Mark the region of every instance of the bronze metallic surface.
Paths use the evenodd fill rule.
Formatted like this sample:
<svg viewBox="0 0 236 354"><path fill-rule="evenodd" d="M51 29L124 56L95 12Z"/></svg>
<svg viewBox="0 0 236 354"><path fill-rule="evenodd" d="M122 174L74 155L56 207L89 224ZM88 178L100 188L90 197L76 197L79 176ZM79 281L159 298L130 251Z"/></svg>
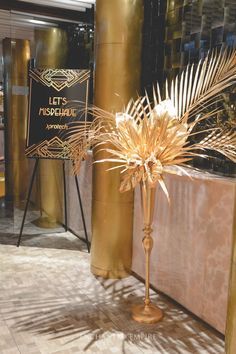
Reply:
<svg viewBox="0 0 236 354"><path fill-rule="evenodd" d="M151 253L153 246L153 240L151 235L152 231L151 227L153 220L153 215L155 203L155 199L156 187L151 189L147 182L141 182L141 198L143 215L144 223L144 230L143 246L145 254L145 299L143 305L137 305L132 307L132 318L138 322L150 324L151 323L155 323L159 321L163 318L163 314L161 310L155 305L151 303L150 298L149 290L150 284L150 259Z"/></svg>
<svg viewBox="0 0 236 354"><path fill-rule="evenodd" d="M132 318L136 321L142 323L150 324L159 322L163 317L163 313L160 308L152 304L147 305L143 305L139 304L141 305L136 305L132 307Z"/></svg>
<svg viewBox="0 0 236 354"><path fill-rule="evenodd" d="M140 69L141 37L143 17L143 0L96 0L96 23L95 56L96 65L95 76L95 104L99 107L111 111L120 111L132 96L136 98L140 85ZM120 171L116 170L107 172L107 168L111 166L108 162L103 164L95 164L93 172L93 195L92 228L91 269L93 273L104 277L117 278L128 275L131 267L132 255L133 206L133 192L119 193L120 179ZM105 152L95 153L95 159L99 160L106 156Z"/></svg>
<svg viewBox="0 0 236 354"><path fill-rule="evenodd" d="M25 157L25 147L27 123L28 97L27 95L28 65L28 61L30 58L30 44L28 40L6 38L3 41L4 78L4 93L6 125L5 134L5 158L6 162L5 166L6 170L6 199L14 201L17 204L24 200L27 192L28 184L28 161Z"/></svg>
<svg viewBox="0 0 236 354"><path fill-rule="evenodd" d="M39 162L39 167L38 182L40 206L43 213L43 216L35 222L39 227L52 228L57 226L57 221L62 221L63 217L63 184L62 165L62 161L50 160L45 160L41 159ZM66 63L67 49L67 37L66 32L58 28L49 28L45 29L39 29L35 30L36 68L64 68Z"/></svg>
<svg viewBox="0 0 236 354"><path fill-rule="evenodd" d="M66 32L61 29L57 28L48 28L42 29L35 29L35 49L36 67L41 68L64 68L66 63L68 46L67 43L67 36Z"/></svg>
<svg viewBox="0 0 236 354"><path fill-rule="evenodd" d="M4 196L5 196L5 176L4 172L0 172L0 198Z"/></svg>
<svg viewBox="0 0 236 354"><path fill-rule="evenodd" d="M231 271L231 275L229 287L228 310L227 318L226 335L226 354L235 354L236 352L236 195L235 193L235 198L234 219L234 223L233 236L234 234L233 243L232 260Z"/></svg>

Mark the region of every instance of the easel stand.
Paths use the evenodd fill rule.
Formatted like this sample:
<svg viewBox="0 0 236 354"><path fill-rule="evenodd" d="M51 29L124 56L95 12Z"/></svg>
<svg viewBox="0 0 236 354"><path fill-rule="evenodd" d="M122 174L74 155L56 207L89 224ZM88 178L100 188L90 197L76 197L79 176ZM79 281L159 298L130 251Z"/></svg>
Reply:
<svg viewBox="0 0 236 354"><path fill-rule="evenodd" d="M25 222L25 220L29 204L32 191L33 184L35 179L37 168L38 168L39 158L36 158L35 161L33 172L32 174L25 206L22 222L17 244L17 247L21 246L20 245L21 240ZM85 239L83 239L86 243L88 252L90 252L90 244L88 238L87 230L86 225L83 208L78 179L77 175L75 175L75 181L78 197L81 214L83 226L85 237ZM63 159L63 176L64 198L64 206L65 222L65 226L64 224L65 231L68 231L68 224L67 203L67 198L66 181L65 166L65 162Z"/></svg>

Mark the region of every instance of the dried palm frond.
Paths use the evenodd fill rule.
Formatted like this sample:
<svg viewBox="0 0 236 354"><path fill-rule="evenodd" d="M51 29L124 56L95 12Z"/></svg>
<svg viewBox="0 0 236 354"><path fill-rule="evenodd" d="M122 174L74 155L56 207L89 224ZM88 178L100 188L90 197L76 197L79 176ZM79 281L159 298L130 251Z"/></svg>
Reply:
<svg viewBox="0 0 236 354"><path fill-rule="evenodd" d="M87 108L87 113L91 113L94 117L98 118L92 122L90 121L79 121L73 122L70 126L69 131L65 134L67 135L67 139L70 145L70 157L73 162L73 169L75 174L79 174L81 163L82 161L87 158L89 149L99 143L100 141L99 137L101 130L104 132L105 126L112 125L112 122L115 122L112 114L106 111L100 109L96 106ZM74 101L70 103L74 107L78 105L81 106L81 102ZM85 111L85 108L82 108L81 111ZM100 116L98 115L100 111Z"/></svg>
<svg viewBox="0 0 236 354"><path fill-rule="evenodd" d="M172 81L170 85L166 84L166 92L164 101L161 97L159 86L154 90L152 104L147 94L143 97L139 97L136 101L131 100L123 112L111 113L94 106L91 110L95 121L73 133L71 137L71 142L75 151L80 148L81 139L86 139L85 146L94 144L107 153L107 157L95 163L110 162L117 163L109 169L121 169L121 178L120 192L128 191L142 181L148 183L151 188L159 183L166 195L168 194L164 181L164 173L178 173L169 167L174 165L179 167L196 156L206 157L204 150L215 150L236 162L236 134L233 130L228 131L217 127L195 130L197 124L218 114L223 109L217 105L221 98L220 93L236 81L236 50L226 50L219 53L214 51L198 64L189 66L184 70L182 74ZM192 142L192 136L201 136L198 142Z"/></svg>
<svg viewBox="0 0 236 354"><path fill-rule="evenodd" d="M205 59L201 60L196 64L188 65L184 71L168 84L166 81L166 98L170 98L171 101L175 108L179 118L184 116L187 112L190 117L196 113L200 114L202 110L204 110L218 100L222 99L221 94L223 91L234 83L236 79L236 50L232 49L224 49L219 52L216 50L211 51Z"/></svg>
<svg viewBox="0 0 236 354"><path fill-rule="evenodd" d="M205 138L198 143L194 144L194 148L214 150L224 155L229 159L236 163L236 131L230 130L222 130L218 128L217 128Z"/></svg>
<svg viewBox="0 0 236 354"><path fill-rule="evenodd" d="M91 126L91 122L83 122L79 121L71 125L69 131L67 138L70 145L70 158L72 159L73 163L73 169L75 174L78 174L80 170L81 162L85 159L87 158L89 147L90 149L91 133L92 135Z"/></svg>
<svg viewBox="0 0 236 354"><path fill-rule="evenodd" d="M176 117L173 105L170 100L166 100L152 108L147 95L130 104L125 112L114 115L113 119L110 123L106 122L105 127L97 137L102 150L102 145L109 143L110 147L103 149L109 154L105 159L97 161L97 163L108 162L115 162L118 164L110 169L120 168L122 176L120 191L123 192L131 189L141 182L147 182L153 188L158 182L167 196L168 194L164 181L163 173L177 173L169 166L178 165L182 165L191 159L195 156L205 156L204 152L199 154L199 150L212 149L216 150L224 154L233 160L236 152L235 135L236 134L222 131L217 128L204 132L208 135L197 144L191 144L188 139L192 134L192 125ZM102 111L98 110L99 114L96 116L95 121L102 119ZM132 117L129 113L131 109L133 113Z"/></svg>

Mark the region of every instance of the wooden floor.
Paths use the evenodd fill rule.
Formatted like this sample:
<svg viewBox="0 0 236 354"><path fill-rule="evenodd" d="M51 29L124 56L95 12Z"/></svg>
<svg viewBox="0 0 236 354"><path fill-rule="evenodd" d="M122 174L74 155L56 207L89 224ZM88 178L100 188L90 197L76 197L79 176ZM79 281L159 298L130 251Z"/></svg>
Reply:
<svg viewBox="0 0 236 354"><path fill-rule="evenodd" d="M1 213L0 230L0 354L43 354L100 353L108 354L112 353L143 354L163 353L167 354L182 353L217 354L224 353L224 341L217 333L165 297L152 292L152 299L163 309L165 316L162 322L154 325L141 325L132 320L130 314L131 305L142 301L144 290L144 285L132 276L122 280L106 280L94 277L90 272L90 256L87 252L84 244L72 234L59 229L55 232L42 230L34 226L29 222L36 217L32 211L27 222L22 243L19 248L15 247L19 231L19 227L22 216L22 211L15 211L13 215Z"/></svg>

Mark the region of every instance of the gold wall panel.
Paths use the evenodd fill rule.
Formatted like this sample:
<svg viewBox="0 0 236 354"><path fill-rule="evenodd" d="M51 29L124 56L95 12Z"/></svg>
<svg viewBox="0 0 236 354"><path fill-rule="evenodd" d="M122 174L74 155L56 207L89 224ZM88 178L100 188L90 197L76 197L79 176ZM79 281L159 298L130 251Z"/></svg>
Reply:
<svg viewBox="0 0 236 354"><path fill-rule="evenodd" d="M236 352L236 197L235 200L234 220L234 224L233 235L234 235L233 242L232 260L231 271L231 275L229 287L228 310L227 318L226 335L226 354L235 354Z"/></svg>
<svg viewBox="0 0 236 354"><path fill-rule="evenodd" d="M50 160L45 160L41 159L39 162L38 185L38 195L41 211L46 214L35 222L39 226L49 228L56 227L57 221L63 221L63 184L62 161ZM35 42L36 64L36 68L64 68L66 63L67 55L67 37L66 32L58 28L50 28L46 29L39 29L35 30Z"/></svg>
<svg viewBox="0 0 236 354"><path fill-rule="evenodd" d="M30 44L28 40L5 38L3 41L4 77L4 93L6 125L5 134L5 158L6 162L5 166L6 180L6 199L13 201L18 204L25 199L28 187L28 161L25 157L25 147L27 124L28 96L27 97L28 73L28 61L30 58Z"/></svg>
<svg viewBox="0 0 236 354"><path fill-rule="evenodd" d="M45 68L65 68L66 62L67 61L68 43L67 35L65 31L61 29L57 28L49 28L45 29L35 29L35 49L36 67Z"/></svg>
<svg viewBox="0 0 236 354"><path fill-rule="evenodd" d="M137 97L140 85L141 49L143 14L143 0L97 0L96 7L95 60L96 64L95 75L95 105L110 111L121 111L131 97ZM119 193L120 178L120 170L107 171L111 164L106 164L95 164L93 172L93 192L92 225L91 270L94 274L105 277L116 278L127 276L131 268L132 256L133 207L133 192ZM105 153L95 153L95 159L105 158Z"/></svg>

